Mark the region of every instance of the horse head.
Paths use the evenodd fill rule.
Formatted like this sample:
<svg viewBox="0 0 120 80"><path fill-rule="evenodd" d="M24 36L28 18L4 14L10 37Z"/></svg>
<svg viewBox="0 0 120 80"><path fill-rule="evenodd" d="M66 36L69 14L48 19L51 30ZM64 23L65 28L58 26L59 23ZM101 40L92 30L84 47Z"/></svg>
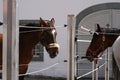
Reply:
<svg viewBox="0 0 120 80"><path fill-rule="evenodd" d="M51 20L43 20L41 17L39 23L33 23L35 22L24 24L20 24L18 25L25 26L32 26L30 28L26 27L20 27L19 32L20 30L21 35L23 33L27 33L32 32L30 33L35 32L40 32L40 42L46 49L46 50L49 54L51 58L52 58L56 57L59 52L59 45L56 40L57 32L55 26L54 28L55 21L53 17ZM0 26L1 25L4 23L0 22ZM33 28L35 27L41 27L39 28Z"/></svg>
<svg viewBox="0 0 120 80"><path fill-rule="evenodd" d="M117 34L120 33L120 30L115 28L102 28L98 25L100 24L96 24L96 30L93 35L93 37L89 46L86 52L86 56L88 60L93 61L95 57L96 58L97 58L102 55L102 53L106 48L111 47L118 36Z"/></svg>
<svg viewBox="0 0 120 80"><path fill-rule="evenodd" d="M54 59L55 55L56 57L59 51L59 45L56 40L57 32L54 26L55 22L54 18L53 17L50 21L48 20L43 20L41 17L40 19L40 26L43 27L41 34L40 41L43 46L45 46L46 50L49 54L52 59L53 57Z"/></svg>

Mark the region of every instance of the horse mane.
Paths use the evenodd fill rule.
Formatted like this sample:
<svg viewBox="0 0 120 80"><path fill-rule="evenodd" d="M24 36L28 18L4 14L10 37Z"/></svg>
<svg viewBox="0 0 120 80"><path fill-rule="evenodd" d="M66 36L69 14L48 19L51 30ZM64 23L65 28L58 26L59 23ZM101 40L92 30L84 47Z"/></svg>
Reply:
<svg viewBox="0 0 120 80"><path fill-rule="evenodd" d="M29 26L36 27L42 25L39 23L29 23L24 25L25 26Z"/></svg>
<svg viewBox="0 0 120 80"><path fill-rule="evenodd" d="M101 28L103 32L104 30L105 32L106 33L120 33L120 29L116 28Z"/></svg>

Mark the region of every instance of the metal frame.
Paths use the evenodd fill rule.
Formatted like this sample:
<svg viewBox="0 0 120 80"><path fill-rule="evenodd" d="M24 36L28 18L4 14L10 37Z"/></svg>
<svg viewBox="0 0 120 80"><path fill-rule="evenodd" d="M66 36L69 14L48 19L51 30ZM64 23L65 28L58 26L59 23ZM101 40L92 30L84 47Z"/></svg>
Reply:
<svg viewBox="0 0 120 80"><path fill-rule="evenodd" d="M75 55L76 51L75 53L76 49L75 51L76 48L75 43L75 24L76 20L74 19L76 19L74 15L68 15L68 30L67 28L68 32L68 41L67 39L68 43L68 73L67 80L77 80L76 75L76 70L75 72L76 68L76 63L75 65L76 62L75 57L76 53ZM107 49L107 55L105 55L105 63L104 64L100 66L100 68L104 66L105 64L105 80L109 80L109 54ZM93 61L93 64L92 69L94 70L88 73L91 73L92 72L92 80L98 80L98 70L99 68L97 63L96 65L96 61ZM82 40L77 40L80 41Z"/></svg>
<svg viewBox="0 0 120 80"><path fill-rule="evenodd" d="M98 70L97 70L93 72L92 75L92 80L98 80ZM98 67L98 63L97 65L95 59L92 63L92 70L94 70Z"/></svg>
<svg viewBox="0 0 120 80"><path fill-rule="evenodd" d="M109 57L110 55L107 48L107 52L105 56L105 63L106 61L105 68L105 80L109 80L109 69L110 71L109 67L110 69L109 64L109 60L110 58Z"/></svg>

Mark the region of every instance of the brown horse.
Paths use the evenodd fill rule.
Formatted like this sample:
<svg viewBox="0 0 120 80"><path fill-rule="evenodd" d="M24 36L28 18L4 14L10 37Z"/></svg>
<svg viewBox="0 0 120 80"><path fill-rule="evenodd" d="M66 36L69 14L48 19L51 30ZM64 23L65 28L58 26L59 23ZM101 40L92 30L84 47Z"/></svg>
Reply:
<svg viewBox="0 0 120 80"><path fill-rule="evenodd" d="M58 54L59 50L59 45L57 44L56 37L57 33L55 28L54 25L55 21L53 17L50 21L46 20L43 20L41 17L40 20L39 24L31 23L21 25L23 26L27 26L25 27L20 27L19 32L20 30L19 39L19 74L25 74L28 68L28 65L32 59L34 54L33 54L32 50L35 46L36 44L40 42L46 49L46 50L49 54L51 58L53 58ZM0 65L2 65L2 38L3 40L2 34L0 34ZM35 26L38 27L42 27L40 28L34 28ZM23 79L21 78L20 78L21 80ZM29 27L30 26L32 27Z"/></svg>
<svg viewBox="0 0 120 80"><path fill-rule="evenodd" d="M113 51L113 61L112 59L113 66L112 64L113 68L112 71L113 69L114 79L116 80L120 80L120 55L119 57L120 53L119 55L120 45L120 35L119 37L120 33L120 29L114 28L100 28L100 26L98 24L96 25L97 29L93 35L92 41L91 42L87 50L86 55L87 59L91 61L93 61L93 58L98 58L98 55L102 55L103 54L99 54L109 47L113 46L111 47L113 47L112 53Z"/></svg>
<svg viewBox="0 0 120 80"><path fill-rule="evenodd" d="M89 46L86 52L86 56L88 60L93 61L94 58L98 58L98 56L101 56L103 51L109 47L111 47L119 35L120 31L120 29L114 28L102 28L98 25L100 24L96 24L96 28L97 28L93 35L93 37Z"/></svg>

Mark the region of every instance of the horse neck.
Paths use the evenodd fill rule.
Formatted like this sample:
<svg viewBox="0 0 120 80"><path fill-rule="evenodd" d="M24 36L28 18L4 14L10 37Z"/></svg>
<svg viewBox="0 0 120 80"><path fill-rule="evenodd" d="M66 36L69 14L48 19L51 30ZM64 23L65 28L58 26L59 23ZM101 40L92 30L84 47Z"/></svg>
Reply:
<svg viewBox="0 0 120 80"><path fill-rule="evenodd" d="M108 47L111 47L114 43L118 37L119 36L115 36L111 38L110 37Z"/></svg>
<svg viewBox="0 0 120 80"><path fill-rule="evenodd" d="M31 48L35 47L35 46L40 40L40 33L42 32L39 31L37 32L29 32L31 33L27 32L29 33L24 33L20 34L20 42L26 46L31 47Z"/></svg>
<svg viewBox="0 0 120 80"><path fill-rule="evenodd" d="M105 28L105 33L112 33L109 35L110 34L106 35L108 34L104 35L106 36L106 42L103 43L105 43L105 47L111 47L114 43L120 34L120 29L115 28L111 28L109 29L108 27L106 30Z"/></svg>
<svg viewBox="0 0 120 80"><path fill-rule="evenodd" d="M114 33L115 35L112 36L112 35L109 36L107 41L109 42L105 42L106 46L104 47L108 47L107 48L112 46L120 34L120 32Z"/></svg>

